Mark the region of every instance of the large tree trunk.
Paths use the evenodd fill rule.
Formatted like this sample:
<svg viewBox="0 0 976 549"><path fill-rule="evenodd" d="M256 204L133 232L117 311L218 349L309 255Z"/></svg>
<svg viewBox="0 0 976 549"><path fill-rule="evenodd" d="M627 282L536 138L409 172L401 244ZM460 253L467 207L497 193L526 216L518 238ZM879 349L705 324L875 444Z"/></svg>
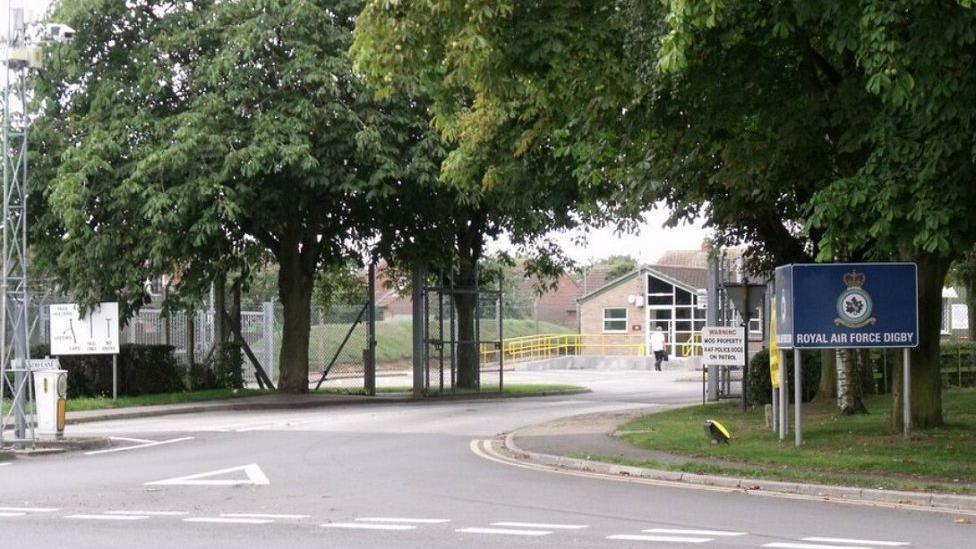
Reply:
<svg viewBox="0 0 976 549"><path fill-rule="evenodd" d="M837 354L838 394L838 406L844 415L867 413L862 398L862 384L855 350L848 349L838 349Z"/></svg>
<svg viewBox="0 0 976 549"><path fill-rule="evenodd" d="M480 368L476 332L476 304L478 297L472 292L476 286L476 267L470 259L462 257L459 262L459 275L457 281L457 287L463 291L454 295L457 312L457 387L467 389L475 389L479 387L480 381Z"/></svg>
<svg viewBox="0 0 976 549"><path fill-rule="evenodd" d="M459 220L459 227L456 235L458 254L458 276L455 285L464 292L455 294L458 327L457 362L457 374L456 387L464 389L477 389L480 385L480 358L478 346L479 336L476 329L477 303L479 298L474 292L477 287L477 265L482 253L483 241L482 230L476 213L468 212L466 218Z"/></svg>
<svg viewBox="0 0 976 549"><path fill-rule="evenodd" d="M942 313L942 290L950 260L930 254L925 254L915 259L918 266L918 300L919 346L910 350L911 366L911 389L912 427L921 429L943 425L941 389L941 377L939 359ZM893 377L898 381L893 388L892 425L894 430L902 430L902 398L901 377L900 372Z"/></svg>
<svg viewBox="0 0 976 549"><path fill-rule="evenodd" d="M281 346L279 358L280 371L278 391L286 393L307 393L309 388L309 340L311 321L311 303L313 288L314 273L307 272L305 263L295 247L283 247L278 256L280 269L278 278L279 294L283 308L283 322Z"/></svg>
<svg viewBox="0 0 976 549"><path fill-rule="evenodd" d="M821 361L821 370L819 386L817 393L814 400L817 402L824 402L834 400L837 394L837 389L836 352L832 349L824 349L820 351Z"/></svg>

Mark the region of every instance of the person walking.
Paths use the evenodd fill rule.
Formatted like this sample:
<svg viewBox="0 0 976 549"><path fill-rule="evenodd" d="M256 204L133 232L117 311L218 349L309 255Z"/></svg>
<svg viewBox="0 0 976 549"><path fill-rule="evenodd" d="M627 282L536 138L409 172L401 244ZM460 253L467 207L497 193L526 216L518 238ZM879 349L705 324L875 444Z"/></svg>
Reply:
<svg viewBox="0 0 976 549"><path fill-rule="evenodd" d="M661 327L657 326L650 339L651 349L653 351L655 359L655 371L661 371L661 364L665 357L665 346L666 342L665 335Z"/></svg>

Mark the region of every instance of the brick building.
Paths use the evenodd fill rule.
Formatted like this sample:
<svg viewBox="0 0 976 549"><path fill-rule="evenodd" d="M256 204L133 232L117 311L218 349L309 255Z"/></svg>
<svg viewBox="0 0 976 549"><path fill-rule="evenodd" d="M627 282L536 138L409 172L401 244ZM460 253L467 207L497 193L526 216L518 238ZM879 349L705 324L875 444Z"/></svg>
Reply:
<svg viewBox="0 0 976 549"><path fill-rule="evenodd" d="M669 355L678 356L700 353L700 330L705 326L708 307L707 299L708 249L668 251L654 264L642 266L623 276L596 286L579 298L580 332L583 345L581 353L595 355L621 355L650 354L650 335L659 327L664 331ZM763 309L761 304L751 315L749 330L750 353L761 348L764 334Z"/></svg>

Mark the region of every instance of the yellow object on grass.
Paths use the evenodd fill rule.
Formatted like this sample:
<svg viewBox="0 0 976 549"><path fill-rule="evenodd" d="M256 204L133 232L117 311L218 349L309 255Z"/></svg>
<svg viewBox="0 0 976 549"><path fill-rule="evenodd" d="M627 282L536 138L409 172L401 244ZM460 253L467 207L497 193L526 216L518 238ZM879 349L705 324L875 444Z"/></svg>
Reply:
<svg viewBox="0 0 976 549"><path fill-rule="evenodd" d="M777 341L776 310L776 297L771 297L770 310L774 312L770 316L770 334L769 338L770 344L769 350L770 372L772 388L779 388L780 384L780 364Z"/></svg>

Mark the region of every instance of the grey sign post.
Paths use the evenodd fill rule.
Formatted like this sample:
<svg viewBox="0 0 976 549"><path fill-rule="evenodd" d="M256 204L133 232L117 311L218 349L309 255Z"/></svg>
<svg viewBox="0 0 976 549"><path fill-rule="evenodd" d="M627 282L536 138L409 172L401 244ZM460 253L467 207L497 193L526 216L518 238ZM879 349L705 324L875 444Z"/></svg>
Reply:
<svg viewBox="0 0 976 549"><path fill-rule="evenodd" d="M795 444L802 445L802 370L800 353L802 349L873 348L903 348L903 412L904 436L909 437L911 432L910 367L910 348L918 346L918 313L917 266L910 263L835 263L831 264L800 264L777 267L775 274L777 301L777 343L780 349L794 349ZM780 438L785 440L788 404L788 394L785 381L785 368L781 368L780 411Z"/></svg>

